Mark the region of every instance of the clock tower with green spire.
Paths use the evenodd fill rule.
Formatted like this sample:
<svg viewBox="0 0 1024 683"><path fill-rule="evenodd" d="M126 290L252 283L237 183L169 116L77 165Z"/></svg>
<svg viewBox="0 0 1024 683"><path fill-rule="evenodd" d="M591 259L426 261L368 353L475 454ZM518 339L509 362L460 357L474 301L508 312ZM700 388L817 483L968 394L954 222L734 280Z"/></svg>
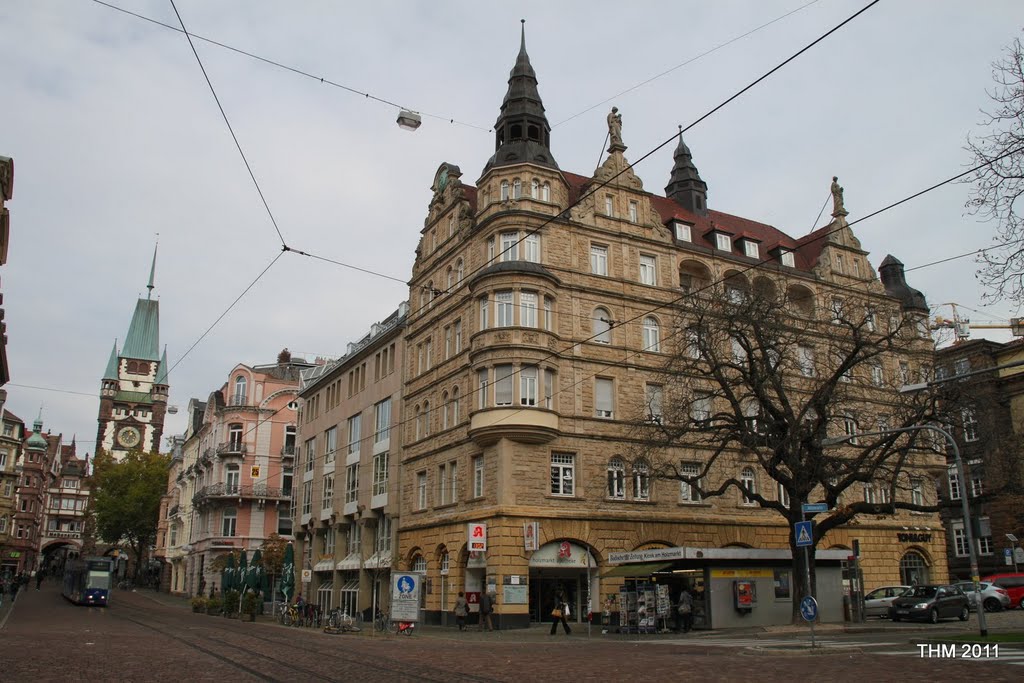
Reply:
<svg viewBox="0 0 1024 683"><path fill-rule="evenodd" d="M101 382L101 392L98 419L97 448L112 454L116 460L120 460L131 450L147 452L159 450L167 407L169 385L166 347L161 353L159 345L159 301L153 299L156 254L154 250L146 297L138 299L124 343L120 351L115 339Z"/></svg>

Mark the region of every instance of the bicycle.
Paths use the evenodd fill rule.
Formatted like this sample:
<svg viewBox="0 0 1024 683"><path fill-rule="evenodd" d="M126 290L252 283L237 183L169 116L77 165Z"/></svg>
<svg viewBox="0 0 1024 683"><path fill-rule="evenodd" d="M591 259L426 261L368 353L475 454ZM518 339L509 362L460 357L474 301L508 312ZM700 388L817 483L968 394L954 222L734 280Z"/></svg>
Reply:
<svg viewBox="0 0 1024 683"><path fill-rule="evenodd" d="M377 610L374 622L374 629L379 632L390 630L390 619L389 615L380 610Z"/></svg>
<svg viewBox="0 0 1024 683"><path fill-rule="evenodd" d="M295 605L286 605L281 602L282 608L279 617L280 623L285 626L297 626L301 625L301 621L298 609Z"/></svg>

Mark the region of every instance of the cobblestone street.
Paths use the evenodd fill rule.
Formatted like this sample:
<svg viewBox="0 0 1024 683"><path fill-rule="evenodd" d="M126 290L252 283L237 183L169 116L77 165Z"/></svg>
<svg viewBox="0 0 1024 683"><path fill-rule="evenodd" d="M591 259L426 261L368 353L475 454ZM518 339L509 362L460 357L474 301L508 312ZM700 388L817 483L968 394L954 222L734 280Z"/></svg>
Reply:
<svg viewBox="0 0 1024 683"><path fill-rule="evenodd" d="M984 676L986 681L1020 681L1022 667L1003 662L955 661L919 658L915 642L930 636L965 631L964 625L948 623L936 629L903 627L893 632L881 623L882 634L856 634L847 642L823 630L826 646L814 654L793 647L805 643L805 633L772 632L766 640L737 634L652 637L647 639L600 634L597 628L588 639L585 626L576 628L571 637L548 637L546 628L489 633L423 628L411 638L376 635L326 635L317 630L286 628L266 620L254 624L189 612L184 601L155 593L114 591L111 608L79 608L63 601L54 582L20 594L0 635L3 681L66 681L79 680L132 681L227 680L300 681L521 681L603 679L618 681L675 680L685 675L710 680L877 680L926 681ZM992 629L1021 620L1020 610L992 617ZM11 605L5 600L1 621Z"/></svg>

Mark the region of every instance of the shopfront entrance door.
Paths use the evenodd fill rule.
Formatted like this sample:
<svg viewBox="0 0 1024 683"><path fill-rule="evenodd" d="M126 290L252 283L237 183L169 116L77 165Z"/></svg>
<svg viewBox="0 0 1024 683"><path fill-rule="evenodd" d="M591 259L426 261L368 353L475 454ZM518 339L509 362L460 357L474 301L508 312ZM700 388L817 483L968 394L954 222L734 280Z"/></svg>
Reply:
<svg viewBox="0 0 1024 683"><path fill-rule="evenodd" d="M578 622L581 614L581 588L585 583L585 575L582 579L578 574L573 573L560 576L537 576L530 574L529 608L532 622L547 622L551 620L550 614L555 605L555 599L560 588L570 608L570 615L567 620L571 622Z"/></svg>

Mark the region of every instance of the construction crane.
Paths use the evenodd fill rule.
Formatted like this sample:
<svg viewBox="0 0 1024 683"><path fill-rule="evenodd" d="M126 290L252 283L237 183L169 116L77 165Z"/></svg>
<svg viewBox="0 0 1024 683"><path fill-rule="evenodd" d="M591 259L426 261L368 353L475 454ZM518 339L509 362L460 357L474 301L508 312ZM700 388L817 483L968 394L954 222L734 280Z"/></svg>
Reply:
<svg viewBox="0 0 1024 683"><path fill-rule="evenodd" d="M961 316L958 310L958 305L954 303L946 303L942 306L951 306L953 316L951 320L937 315L932 322L931 329L952 329L955 336L954 344L969 340L971 329L997 329L1010 330L1013 336L1018 337L1024 336L1024 318L1011 318L1008 324L972 324L969 318Z"/></svg>

